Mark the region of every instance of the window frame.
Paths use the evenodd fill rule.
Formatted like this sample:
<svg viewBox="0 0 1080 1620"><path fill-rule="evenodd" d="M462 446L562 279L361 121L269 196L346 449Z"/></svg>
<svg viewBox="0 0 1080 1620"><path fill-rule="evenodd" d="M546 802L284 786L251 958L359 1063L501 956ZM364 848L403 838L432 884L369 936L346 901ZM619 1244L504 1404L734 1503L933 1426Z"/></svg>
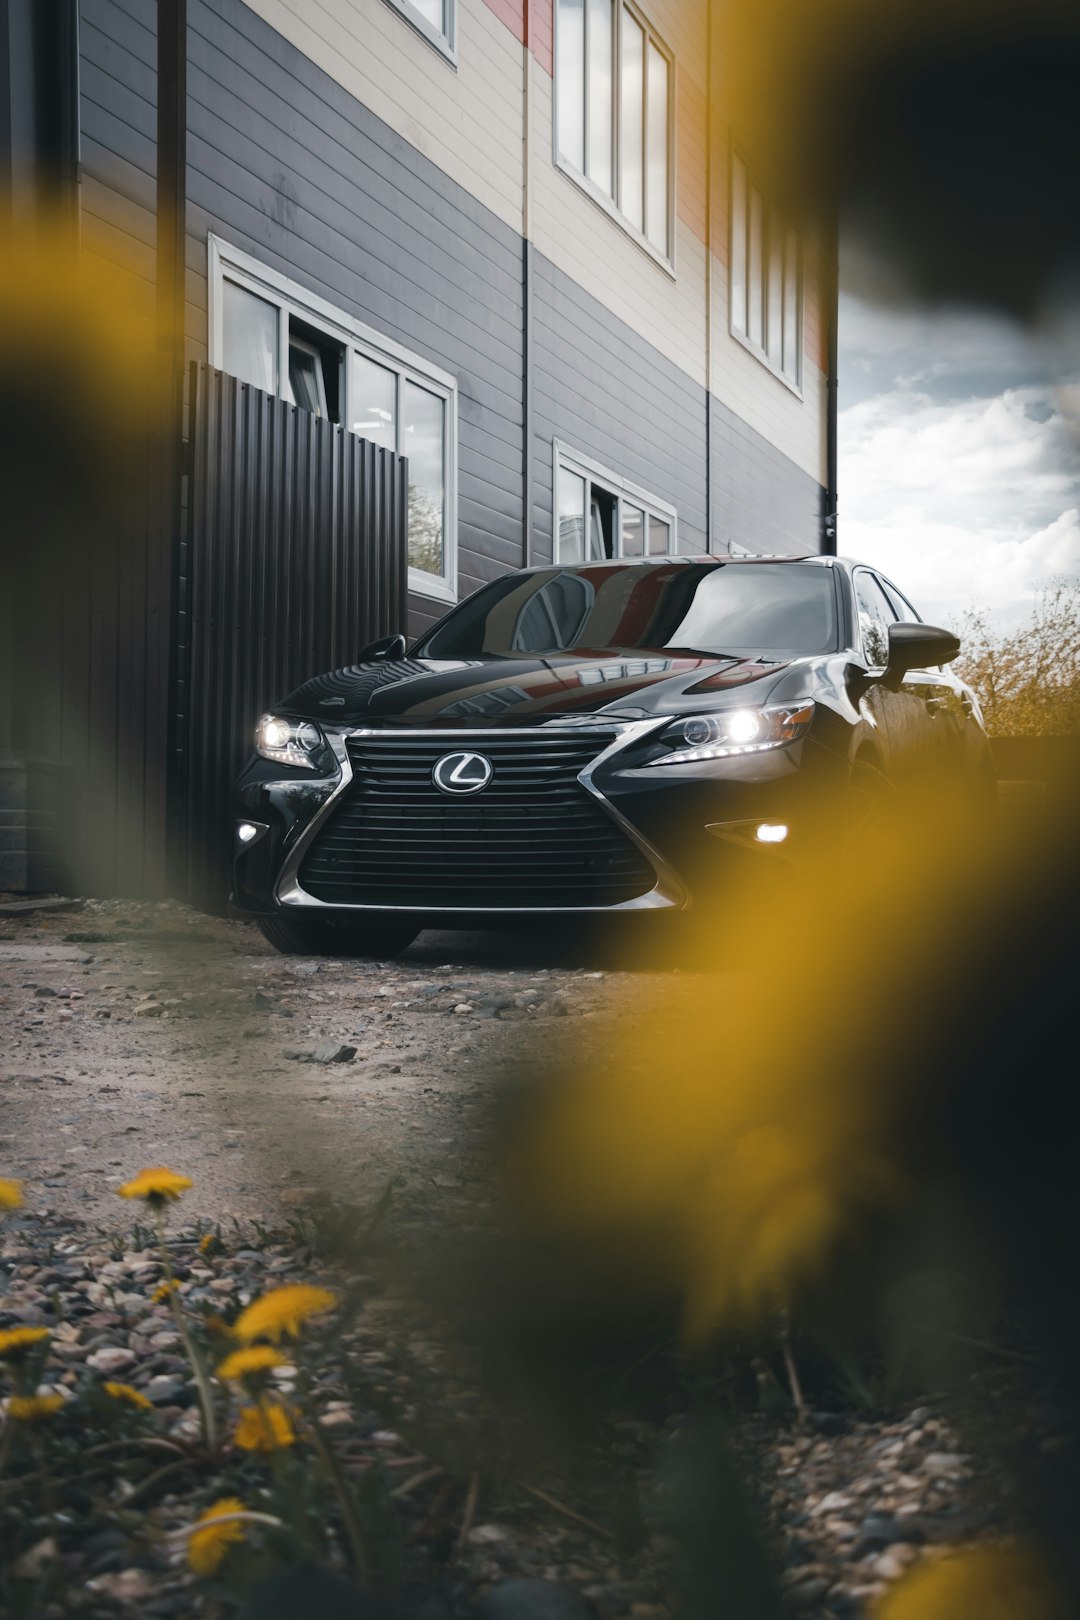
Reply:
<svg viewBox="0 0 1080 1620"><path fill-rule="evenodd" d="M728 217L729 262L728 267L728 334L752 355L798 399L803 400L804 362L804 325L805 257L802 231L786 220L782 221L782 236L789 230L794 231L797 247L796 293L797 325L795 349L799 372L795 380L782 368L783 341L781 337L781 363L777 364L768 354L768 277L771 222L776 211L762 188L757 183L754 169L743 150L733 142L729 164ZM761 289L762 317L765 345L759 345L748 333L739 329L735 324L733 259L735 238L735 176L738 163L742 165L746 181L744 234L746 242L745 289L748 303L750 295L750 235L749 226L751 193L755 188L761 194L763 203L763 239ZM784 291L782 268L780 306L783 321Z"/></svg>
<svg viewBox="0 0 1080 1620"><path fill-rule="evenodd" d="M407 381L443 399L444 513L444 574L438 575L408 566L408 588L411 593L451 604L457 602L458 476L458 385L456 377L331 305L328 301L212 233L208 237L208 357L210 365L221 368L224 355L224 285L227 280L273 304L278 309L278 397L292 402L288 376L289 315L316 329L346 350L341 389L341 431L350 433L352 372L348 351L353 350L394 373L396 446L400 446L404 428L403 397Z"/></svg>
<svg viewBox="0 0 1080 1620"><path fill-rule="evenodd" d="M642 510L646 519L653 516L669 525L669 545L667 553L649 553L646 549L640 560L678 554L678 512L676 507L614 473L592 458L576 450L557 439L553 439L552 470L552 567L559 567L557 496L560 470L565 470L586 480L585 513L591 509L592 488L594 484L615 501L613 536L618 544L610 557L602 561L622 560L622 511L624 502Z"/></svg>
<svg viewBox="0 0 1080 1620"><path fill-rule="evenodd" d="M387 4L429 45L456 71L458 64L456 41L456 0L443 0L448 27L445 33L435 27L410 0L386 0Z"/></svg>
<svg viewBox="0 0 1080 1620"><path fill-rule="evenodd" d="M553 0L553 66L552 137L554 165L573 183L670 277L676 280L676 185L677 79L675 55L634 0L613 0L611 149L614 197L588 176L588 106L589 0L584 0L583 69L583 145L584 171L562 153L560 146L559 0ZM666 214L668 252L661 251L620 208L622 137L622 47L623 15L628 11L643 30L643 164L647 172L648 46L652 43L668 65L667 151L667 183ZM647 221L647 202L643 199L643 219Z"/></svg>

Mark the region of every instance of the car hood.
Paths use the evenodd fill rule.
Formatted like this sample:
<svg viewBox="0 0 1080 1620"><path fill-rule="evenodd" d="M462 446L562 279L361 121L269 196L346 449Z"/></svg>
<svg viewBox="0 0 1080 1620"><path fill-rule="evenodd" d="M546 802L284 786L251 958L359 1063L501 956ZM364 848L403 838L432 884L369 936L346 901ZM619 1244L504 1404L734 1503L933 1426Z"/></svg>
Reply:
<svg viewBox="0 0 1080 1620"><path fill-rule="evenodd" d="M685 712L686 700L701 695L707 708L725 690L757 683L769 688L787 664L765 660L670 653L659 650L568 654L545 657L498 658L457 661L413 659L353 666L311 679L276 707L282 712L333 724L381 722L430 727L461 727L538 724L558 715L603 712L619 719L645 718L673 710Z"/></svg>

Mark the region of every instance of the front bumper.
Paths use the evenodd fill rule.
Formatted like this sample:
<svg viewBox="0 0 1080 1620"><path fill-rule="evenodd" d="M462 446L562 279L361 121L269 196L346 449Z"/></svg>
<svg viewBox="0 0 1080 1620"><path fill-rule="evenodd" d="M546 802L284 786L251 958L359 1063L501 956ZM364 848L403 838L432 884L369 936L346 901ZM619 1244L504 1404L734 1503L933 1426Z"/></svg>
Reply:
<svg viewBox="0 0 1080 1620"><path fill-rule="evenodd" d="M469 747L481 752L514 735L535 743L542 728L350 730L331 737L338 769L330 776L290 771L255 758L244 772L237 789L236 825L247 824L246 841L234 838L233 913L250 916L295 911L339 915L407 912L432 923L550 915L682 911L726 879L733 867L798 859L813 838L821 789L836 777L836 756L811 738L774 750L691 765L651 766L642 762L642 744L667 721L653 719L616 726L597 724L596 751L576 777L578 786L643 857L641 891L605 904L557 892L553 896L508 894L505 905L489 891L476 903L418 892L415 878L396 895L379 888L377 900L322 899L309 888L310 856L318 840L356 793L349 739L428 741L440 752ZM781 845L756 843L754 830L761 823L787 826L790 834Z"/></svg>

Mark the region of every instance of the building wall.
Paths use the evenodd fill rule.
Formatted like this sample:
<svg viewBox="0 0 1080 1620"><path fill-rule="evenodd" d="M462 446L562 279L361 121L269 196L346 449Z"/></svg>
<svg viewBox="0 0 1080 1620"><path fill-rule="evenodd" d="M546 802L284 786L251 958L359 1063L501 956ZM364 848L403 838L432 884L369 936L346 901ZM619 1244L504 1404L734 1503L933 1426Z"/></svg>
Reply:
<svg viewBox="0 0 1080 1620"><path fill-rule="evenodd" d="M705 165L708 50L704 7L695 0L650 0L649 15L678 61L675 275L652 258L552 162L551 0L530 0L528 32L514 0L459 0L456 70L382 0L189 0L188 336L191 356L206 358L207 234L212 231L457 377L459 388L459 593L524 560L524 514L529 500L532 558L551 555L551 440L555 436L677 507L681 550L724 549L733 542L752 550L817 550L824 465L824 391L812 252L808 252L803 398L799 398L729 335L727 321L726 156L722 137ZM154 9L139 0L82 0L83 226L85 250L125 264L134 306L152 318L155 145ZM443 606L413 598L410 619L417 630ZM525 348L530 356L531 444L525 454ZM526 232L533 249L526 318Z"/></svg>

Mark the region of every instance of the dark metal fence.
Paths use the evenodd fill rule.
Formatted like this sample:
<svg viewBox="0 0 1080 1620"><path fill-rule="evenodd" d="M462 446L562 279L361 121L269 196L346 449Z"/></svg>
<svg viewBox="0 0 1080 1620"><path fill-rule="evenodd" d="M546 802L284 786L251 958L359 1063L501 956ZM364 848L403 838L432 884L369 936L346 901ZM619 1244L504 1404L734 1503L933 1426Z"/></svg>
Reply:
<svg viewBox="0 0 1080 1620"><path fill-rule="evenodd" d="M193 366L190 373L187 520L177 573L172 845L179 857L174 889L195 902L218 910L228 894L231 848L229 803L232 781L252 748L252 732L260 713L312 674L353 662L366 641L400 630L405 622L407 560L407 462L403 458L207 366Z"/></svg>

